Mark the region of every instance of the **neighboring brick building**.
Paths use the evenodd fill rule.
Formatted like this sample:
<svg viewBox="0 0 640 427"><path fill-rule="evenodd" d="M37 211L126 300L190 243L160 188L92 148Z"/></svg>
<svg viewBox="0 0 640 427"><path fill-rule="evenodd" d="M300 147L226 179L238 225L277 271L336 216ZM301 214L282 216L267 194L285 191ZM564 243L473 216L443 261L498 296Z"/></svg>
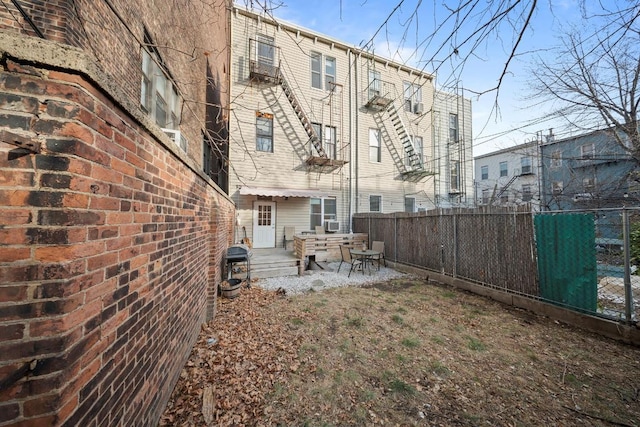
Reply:
<svg viewBox="0 0 640 427"><path fill-rule="evenodd" d="M2 56L0 87L0 426L45 425L156 425L203 322L213 316L217 286L222 277L223 255L232 239L235 209L228 197L224 153L228 152L226 112L229 98L229 1L222 0L213 6L185 0L167 2L63 0L7 2L0 11L0 49Z"/></svg>

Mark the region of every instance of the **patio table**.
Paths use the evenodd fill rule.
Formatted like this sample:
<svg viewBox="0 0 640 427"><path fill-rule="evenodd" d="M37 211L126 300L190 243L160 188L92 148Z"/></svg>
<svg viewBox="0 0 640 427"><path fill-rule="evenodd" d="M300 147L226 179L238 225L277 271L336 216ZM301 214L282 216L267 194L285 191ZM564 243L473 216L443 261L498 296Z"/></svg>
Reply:
<svg viewBox="0 0 640 427"><path fill-rule="evenodd" d="M381 252L368 249L364 250L358 249L351 249L350 251L353 256L358 259L362 262L362 272L364 275L364 270L367 265L371 262L374 256L380 255ZM371 274L371 271L369 267L369 274Z"/></svg>

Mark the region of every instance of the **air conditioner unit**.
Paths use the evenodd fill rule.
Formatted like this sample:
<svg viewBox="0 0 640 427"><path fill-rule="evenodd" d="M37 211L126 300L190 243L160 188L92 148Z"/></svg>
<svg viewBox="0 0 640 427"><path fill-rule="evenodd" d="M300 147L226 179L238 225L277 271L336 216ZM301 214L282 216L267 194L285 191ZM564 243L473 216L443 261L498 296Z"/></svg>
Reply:
<svg viewBox="0 0 640 427"><path fill-rule="evenodd" d="M338 232L340 229L340 225L339 221L329 220L330 221L325 221L325 230L328 232Z"/></svg>
<svg viewBox="0 0 640 427"><path fill-rule="evenodd" d="M179 147L186 153L188 144L187 140L184 136L179 130L164 128L162 128L162 131Z"/></svg>
<svg viewBox="0 0 640 427"><path fill-rule="evenodd" d="M417 114L423 114L424 108L424 107L423 103L415 103L413 107L414 107L414 113Z"/></svg>

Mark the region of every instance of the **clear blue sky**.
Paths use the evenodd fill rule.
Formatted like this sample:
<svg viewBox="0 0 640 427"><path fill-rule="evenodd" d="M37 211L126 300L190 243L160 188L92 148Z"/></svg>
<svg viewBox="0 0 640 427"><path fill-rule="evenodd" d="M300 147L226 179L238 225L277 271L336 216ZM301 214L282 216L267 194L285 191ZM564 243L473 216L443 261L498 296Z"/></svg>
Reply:
<svg viewBox="0 0 640 427"><path fill-rule="evenodd" d="M391 13L402 0L282 0L283 5L272 11L275 17L319 32L353 45L364 46L388 19L387 25L380 30L373 43L375 53L437 74L437 86L447 88L459 78L459 85L464 88L464 95L472 100L473 110L474 156L528 141L539 131L547 132L550 127L562 132L560 123L539 121L546 109L541 106L531 107L531 102L526 100L529 90L528 81L530 77L528 70L533 55L545 55L545 49L560 42L556 36L561 28L579 22L580 12L577 0L539 0L536 11L519 49L520 55L513 60L503 81L498 98L499 113L492 109L496 100L496 91L479 96L475 95L496 86L516 34L507 24L503 25L498 32L488 37L486 43L460 48L458 57L450 58L453 45L460 45L464 35L445 45L445 49L437 53L437 48L443 45L442 37L452 34L445 27L436 32L437 36L427 45L424 41L428 35L434 33L436 26L448 13L442 4L457 5L459 1L433 0L405 0L389 19ZM469 34L482 17L476 16L471 18L461 34ZM470 55L462 68L459 57ZM530 121L536 121L534 125L525 126ZM451 72L456 65L459 70ZM418 4L417 14L413 15Z"/></svg>

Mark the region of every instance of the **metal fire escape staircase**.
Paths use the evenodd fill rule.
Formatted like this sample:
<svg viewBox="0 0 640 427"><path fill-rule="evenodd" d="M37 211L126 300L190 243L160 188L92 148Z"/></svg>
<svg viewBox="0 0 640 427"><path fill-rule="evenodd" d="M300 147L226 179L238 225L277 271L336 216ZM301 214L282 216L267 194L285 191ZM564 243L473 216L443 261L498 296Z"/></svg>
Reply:
<svg viewBox="0 0 640 427"><path fill-rule="evenodd" d="M366 108L373 112L376 121L379 125L384 123L383 117L385 112L389 115L389 119L402 146L404 157L400 155L401 153L392 154L402 175L405 180L417 181L428 175L432 175L435 173L430 168L426 167L421 154L417 152L403 120L394 102L394 98L391 90L384 94L376 90L365 105ZM387 86L383 81L381 87ZM389 136L385 131L383 135Z"/></svg>
<svg viewBox="0 0 640 427"><path fill-rule="evenodd" d="M508 182L497 192L492 199L493 203L494 202L501 199L500 198L506 191L509 187L520 175L518 174L514 174Z"/></svg>
<svg viewBox="0 0 640 427"><path fill-rule="evenodd" d="M282 73L280 65L266 65L262 64L258 61L251 61L250 66L250 78L255 81L262 82L274 83L281 86L286 97L308 136L313 149L310 155L306 160L306 165L316 168L318 172L328 173L343 166L348 161L329 158L323 146L321 140L314 128L310 118L304 110L301 103L296 95L294 90Z"/></svg>

